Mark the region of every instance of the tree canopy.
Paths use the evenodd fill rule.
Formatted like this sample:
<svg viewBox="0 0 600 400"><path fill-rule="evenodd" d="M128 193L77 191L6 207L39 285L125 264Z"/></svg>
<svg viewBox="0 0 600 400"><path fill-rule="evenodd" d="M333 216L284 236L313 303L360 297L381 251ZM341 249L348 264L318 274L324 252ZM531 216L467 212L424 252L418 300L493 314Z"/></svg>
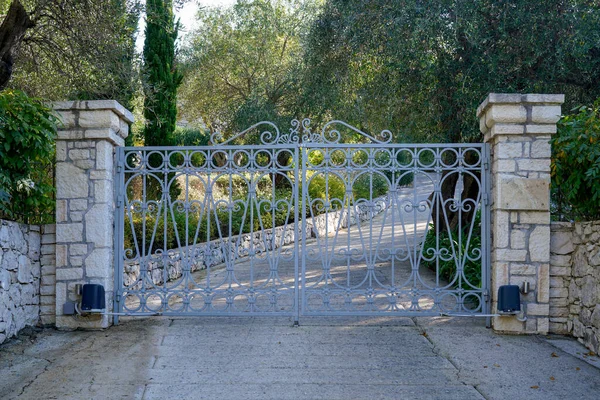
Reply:
<svg viewBox="0 0 600 400"><path fill-rule="evenodd" d="M185 79L182 87L180 106L182 116L190 121L201 121L213 130L220 130L225 133L243 129L252 124L265 119L287 123L297 112L303 69L303 39L308 32L310 23L318 10L318 1L310 0L296 1L270 0L239 0L232 8L205 8L199 14L199 27L191 36L189 45L184 49Z"/></svg>
<svg viewBox="0 0 600 400"><path fill-rule="evenodd" d="M6 86L24 90L29 94L51 100L76 99L115 99L129 107L135 89L136 77L134 40L140 11L140 0L0 0L0 70L4 70L4 76L0 73L0 87ZM15 14L19 18L10 18Z"/></svg>
<svg viewBox="0 0 600 400"><path fill-rule="evenodd" d="M600 10L597 0L289 0L238 0L232 7L202 8L198 15L198 28L180 50L183 79L178 102L179 118L226 133L237 131L265 118L283 125L293 118L308 117L319 122L330 118L342 119L366 131L393 130L397 141L426 141L449 142L481 140L474 110L489 92L541 92L566 94L565 111L581 104L592 104L600 95ZM140 0L0 0L0 15L5 15L0 30L0 60L13 62L9 87L22 89L31 94L48 99L81 98L115 98L130 107L135 85L136 64L133 40L140 11ZM6 13L12 3L22 5L26 15L21 20L22 32L8 28Z"/></svg>
<svg viewBox="0 0 600 400"><path fill-rule="evenodd" d="M329 0L312 27L306 51L308 67L305 77L305 104L311 104L311 114L329 113L362 127L388 127L396 132L403 131L405 135L401 140L480 141L475 109L489 92L529 92L566 93L567 109L576 104L587 103L600 96L600 10L597 1L581 0L478 0L468 1L446 0Z"/></svg>

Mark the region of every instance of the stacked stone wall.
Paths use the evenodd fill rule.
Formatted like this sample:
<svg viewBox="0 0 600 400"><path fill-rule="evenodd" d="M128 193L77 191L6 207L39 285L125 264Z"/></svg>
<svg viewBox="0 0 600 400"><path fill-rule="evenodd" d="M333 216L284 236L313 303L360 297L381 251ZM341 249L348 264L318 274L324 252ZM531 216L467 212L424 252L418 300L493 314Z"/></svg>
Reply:
<svg viewBox="0 0 600 400"><path fill-rule="evenodd" d="M40 324L43 326L51 326L55 325L56 319L55 305L56 301L56 292L55 288L56 280L56 262L55 258L56 240L56 226L52 224L41 226L42 237L41 238L41 255L40 259L41 269L40 294Z"/></svg>
<svg viewBox="0 0 600 400"><path fill-rule="evenodd" d="M39 323L40 303L40 283L41 269L40 258L41 236L40 226L31 226L0 220L0 345L7 339L16 335L19 331L27 326L35 326Z"/></svg>
<svg viewBox="0 0 600 400"><path fill-rule="evenodd" d="M590 349L596 353L600 352L600 221L592 222L562 223L553 223L551 239L550 316L550 332L564 334L571 334Z"/></svg>

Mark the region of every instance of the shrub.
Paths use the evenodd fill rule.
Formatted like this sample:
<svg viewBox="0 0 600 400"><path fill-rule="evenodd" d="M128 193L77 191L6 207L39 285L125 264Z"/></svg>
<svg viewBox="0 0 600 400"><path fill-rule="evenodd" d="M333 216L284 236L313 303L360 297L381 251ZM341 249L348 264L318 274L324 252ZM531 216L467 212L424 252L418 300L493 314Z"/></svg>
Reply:
<svg viewBox="0 0 600 400"><path fill-rule="evenodd" d="M55 204L53 195L54 191L53 176L54 142L58 120L50 108L43 104L41 100L32 98L20 91L8 89L0 92L0 217L24 223L48 223L53 221Z"/></svg>
<svg viewBox="0 0 600 400"><path fill-rule="evenodd" d="M210 132L207 130L203 130L194 128L186 127L177 127L172 135L173 145L180 146L207 146L210 141Z"/></svg>
<svg viewBox="0 0 600 400"><path fill-rule="evenodd" d="M387 179L382 175L378 173L368 173L362 175L355 180L353 187L353 192L355 201L362 199L373 199L387 194L389 190L389 184Z"/></svg>
<svg viewBox="0 0 600 400"><path fill-rule="evenodd" d="M125 215L125 248L134 250L135 246L132 226L135 233L138 248L146 246L146 254L161 249L175 249L186 244L186 221L188 229L187 241L191 245L207 242L207 232L210 240L229 237L229 227L234 235L250 232L250 211L253 215L252 228L254 232L294 222L294 210L283 207L272 209L267 205L274 201L291 198L291 188L276 189L274 200L269 194L261 194L249 203L246 196L237 195L230 199L228 196L213 199L216 201L221 200L229 201L242 200L248 209L242 208L235 210L228 210L224 207L219 207L216 211L211 211L211 219L210 228L208 227L206 211L202 216L201 222L199 214L192 211L181 210L176 204L169 207L166 224L166 237L165 232L164 209L157 219L157 210L147 213L145 217L145 237L144 235L143 214L136 212L132 212L130 221L129 216ZM273 225L273 215L275 220L275 225Z"/></svg>
<svg viewBox="0 0 600 400"><path fill-rule="evenodd" d="M308 196L311 201L318 199L331 202L331 207L334 211L340 208L344 199L349 202L356 202L360 200L372 199L388 194L390 186L388 180L392 180L392 175L389 171L371 172L366 171L357 176L348 175L341 167L334 172L327 173L316 168L307 172L308 186ZM324 159L322 151L313 151L308 155L311 168L322 163ZM367 152L356 152L353 156L353 162L359 165L365 165L367 161ZM332 165L343 165L343 154L339 152L333 152L330 156ZM385 164L389 156L385 155L378 155L378 163ZM347 184L351 184L352 198L346 198ZM321 210L313 204L312 215L320 214ZM412 175L399 183L412 181ZM300 182L300 193L302 193L302 185L307 183ZM322 205L321 201L316 203Z"/></svg>
<svg viewBox="0 0 600 400"><path fill-rule="evenodd" d="M446 249L452 255L452 247L464 257L464 253L468 252L469 256L474 256L481 247L481 212L478 210L475 215L473 228L470 240L467 248L468 231L469 227L464 227L464 232L457 229L453 231L450 236L447 232L439 232L439 250ZM473 261L467 258L464 267L464 274L469 283L477 288L481 288L482 279L481 274L482 266L482 262L481 258ZM449 282L453 280L457 272L456 265L456 259L453 257L448 260L443 260L440 256L439 261L439 273L441 277ZM430 224L429 229L423 244L423 255L430 258L436 248L436 232L434 226ZM436 259L429 261L423 261L424 265L435 271L436 267ZM468 284L463 283L462 288L467 290L472 289ZM459 249L459 234L461 245Z"/></svg>
<svg viewBox="0 0 600 400"><path fill-rule="evenodd" d="M558 124L558 133L551 139L552 151L551 177L552 181L553 213L554 217L561 219L591 220L600 218L600 99L591 107L583 106L573 110L573 114L562 117Z"/></svg>

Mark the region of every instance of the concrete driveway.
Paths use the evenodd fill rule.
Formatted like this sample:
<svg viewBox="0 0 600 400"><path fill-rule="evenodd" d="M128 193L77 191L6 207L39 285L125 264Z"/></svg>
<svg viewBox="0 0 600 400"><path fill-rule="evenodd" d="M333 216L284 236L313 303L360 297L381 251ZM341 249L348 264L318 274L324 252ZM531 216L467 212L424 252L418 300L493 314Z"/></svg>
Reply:
<svg viewBox="0 0 600 400"><path fill-rule="evenodd" d="M597 399L600 392L600 359L571 339L524 336L500 336L485 328L483 321L471 319L425 318L302 318L300 327L294 327L287 318L256 318L210 318L176 319L158 318L127 320L105 331L86 331L64 332L48 330L20 337L0 346L0 398L43 399L407 399Z"/></svg>

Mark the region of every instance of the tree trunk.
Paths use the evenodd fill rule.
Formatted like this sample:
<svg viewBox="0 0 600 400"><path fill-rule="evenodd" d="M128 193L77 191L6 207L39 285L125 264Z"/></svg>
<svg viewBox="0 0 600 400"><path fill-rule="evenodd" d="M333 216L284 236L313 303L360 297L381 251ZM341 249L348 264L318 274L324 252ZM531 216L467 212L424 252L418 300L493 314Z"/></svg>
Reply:
<svg viewBox="0 0 600 400"><path fill-rule="evenodd" d="M279 174L275 173L273 177L273 181L276 188L282 188L291 187L291 183L288 177L283 174ZM286 151L281 151L277 156L277 163L282 166L286 166L289 162L291 155Z"/></svg>
<svg viewBox="0 0 600 400"><path fill-rule="evenodd" d="M464 230L469 228L472 223L478 204L476 203L481 194L479 190L484 190L474 177L468 174L463 174L463 189L460 197L462 201L469 199L473 200L474 205L469 204L467 211L463 210L459 217L458 211L453 211L449 208L452 202L448 202L444 208L443 203L447 200L454 197L459 178L459 174L454 171L445 171L441 179L444 180L441 189L441 199L436 199L432 204L432 221L435 226L439 228L439 232L443 232L447 233L456 230L459 226ZM465 159L466 162L472 165L477 162L473 152L468 152ZM436 202L439 202L440 215L438 220L436 213ZM474 173L480 181L481 180L480 173ZM429 198L430 202L433 198L433 192Z"/></svg>
<svg viewBox="0 0 600 400"><path fill-rule="evenodd" d="M12 74L14 56L27 30L33 27L34 23L30 18L27 12L19 0L13 0L10 6L7 14L4 20L0 26L0 91L7 86Z"/></svg>

